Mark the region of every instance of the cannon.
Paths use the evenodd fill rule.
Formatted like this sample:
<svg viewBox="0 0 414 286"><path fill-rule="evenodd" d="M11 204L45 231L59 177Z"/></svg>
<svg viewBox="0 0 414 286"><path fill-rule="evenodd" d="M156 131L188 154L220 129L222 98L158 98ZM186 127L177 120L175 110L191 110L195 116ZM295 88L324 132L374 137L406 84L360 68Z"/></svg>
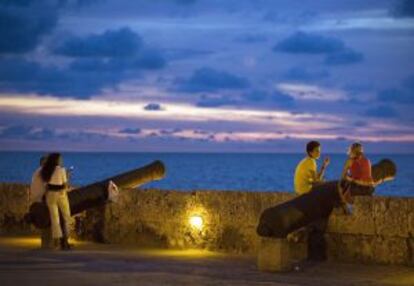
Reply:
<svg viewBox="0 0 414 286"><path fill-rule="evenodd" d="M348 182L344 181L331 181L313 186L312 191L294 198L286 202L264 210L260 216L259 223L256 230L259 236L266 237L284 238L290 233L313 222L329 217L334 207L338 207L341 203L339 191L339 185L350 190L352 196L365 196L372 195L375 190L373 187L363 186L353 183ZM385 181L394 178L396 174L396 165L390 159L385 159L372 166L372 176L375 181Z"/></svg>
<svg viewBox="0 0 414 286"><path fill-rule="evenodd" d="M82 187L73 190L68 193L68 199L72 216L86 210L97 207L108 202L111 196L110 182L113 182L118 188L125 189L131 189L152 181L162 179L165 175L165 165L160 161L154 161L154 162L143 167L132 170L98 182ZM50 219L48 207L45 202L35 202L30 207L29 212L25 216L26 222L31 223L38 228L43 229L50 226Z"/></svg>

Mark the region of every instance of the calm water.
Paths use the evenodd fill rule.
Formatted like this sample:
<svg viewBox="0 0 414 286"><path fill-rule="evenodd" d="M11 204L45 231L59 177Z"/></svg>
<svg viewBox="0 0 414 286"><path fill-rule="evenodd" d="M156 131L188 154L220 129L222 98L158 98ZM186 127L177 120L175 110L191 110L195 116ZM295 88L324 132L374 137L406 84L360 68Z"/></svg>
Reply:
<svg viewBox="0 0 414 286"><path fill-rule="evenodd" d="M64 163L66 167L73 166L72 184L80 186L110 177L119 173L142 166L156 160L163 161L167 169L167 176L163 180L145 185L147 187L182 190L184 191L205 189L212 190L238 190L261 191L293 191L293 175L296 164L302 159L303 154L220 154L190 153L64 153ZM414 161L414 155L381 155L367 154L373 164L383 158L390 158L397 164L398 172L396 179L377 188L376 194L395 196L409 196L414 197L414 169L412 165ZM29 183L33 171L37 168L40 156L44 153L34 152L0 152L0 182L20 182ZM342 165L346 158L345 155L331 154L331 162L325 175L328 180L338 178L341 172Z"/></svg>

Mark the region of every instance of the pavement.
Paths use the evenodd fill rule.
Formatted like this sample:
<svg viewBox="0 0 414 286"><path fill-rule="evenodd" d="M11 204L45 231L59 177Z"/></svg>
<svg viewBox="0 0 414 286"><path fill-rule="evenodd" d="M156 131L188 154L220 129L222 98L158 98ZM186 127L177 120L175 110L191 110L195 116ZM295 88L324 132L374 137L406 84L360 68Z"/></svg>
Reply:
<svg viewBox="0 0 414 286"><path fill-rule="evenodd" d="M101 286L112 285L274 285L362 285L366 286L375 285L414 285L414 268L399 266L369 265L326 262L305 262L299 270L286 273L264 273L257 270L255 257L243 255L232 255L201 250L181 250L139 249L133 246L122 246L72 241L75 246L74 250L66 251L39 250L40 240L34 237L0 237L0 286L35 285L47 286L52 285L66 286L97 285Z"/></svg>

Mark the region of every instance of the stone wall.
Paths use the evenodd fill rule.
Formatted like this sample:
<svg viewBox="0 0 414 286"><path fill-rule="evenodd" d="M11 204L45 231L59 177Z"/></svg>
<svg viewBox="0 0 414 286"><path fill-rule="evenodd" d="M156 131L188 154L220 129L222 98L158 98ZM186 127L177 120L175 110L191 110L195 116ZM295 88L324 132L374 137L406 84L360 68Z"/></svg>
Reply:
<svg viewBox="0 0 414 286"><path fill-rule="evenodd" d="M29 207L28 186L22 184L4 183L0 183L0 234L16 234L31 233L35 231L32 227L24 223L23 218Z"/></svg>
<svg viewBox="0 0 414 286"><path fill-rule="evenodd" d="M76 232L82 238L108 243L130 244L151 247L160 247L181 248L194 247L220 251L255 254L260 240L255 231L259 216L264 209L292 198L294 194L288 193L240 192L236 191L200 191L188 192L157 190L122 190L118 201L89 211L79 217ZM414 266L414 198L362 197L356 199L351 216L346 216L337 211L330 216L326 237L328 259L355 262L409 265ZM25 186L20 185L0 184L0 231L10 231L14 223L18 226L25 226L22 222L26 197ZM204 227L200 230L189 225L189 217L195 214L200 215L204 221Z"/></svg>

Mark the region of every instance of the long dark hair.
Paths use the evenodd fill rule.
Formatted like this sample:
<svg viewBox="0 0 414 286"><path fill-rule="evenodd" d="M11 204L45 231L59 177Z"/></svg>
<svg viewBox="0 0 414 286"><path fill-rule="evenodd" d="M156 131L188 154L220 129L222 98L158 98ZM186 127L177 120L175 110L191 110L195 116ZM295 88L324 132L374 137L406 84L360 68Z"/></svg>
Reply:
<svg viewBox="0 0 414 286"><path fill-rule="evenodd" d="M58 166L60 162L61 154L59 153L51 153L47 158L41 170L41 177L44 182L49 182L54 171L56 167L57 166Z"/></svg>

